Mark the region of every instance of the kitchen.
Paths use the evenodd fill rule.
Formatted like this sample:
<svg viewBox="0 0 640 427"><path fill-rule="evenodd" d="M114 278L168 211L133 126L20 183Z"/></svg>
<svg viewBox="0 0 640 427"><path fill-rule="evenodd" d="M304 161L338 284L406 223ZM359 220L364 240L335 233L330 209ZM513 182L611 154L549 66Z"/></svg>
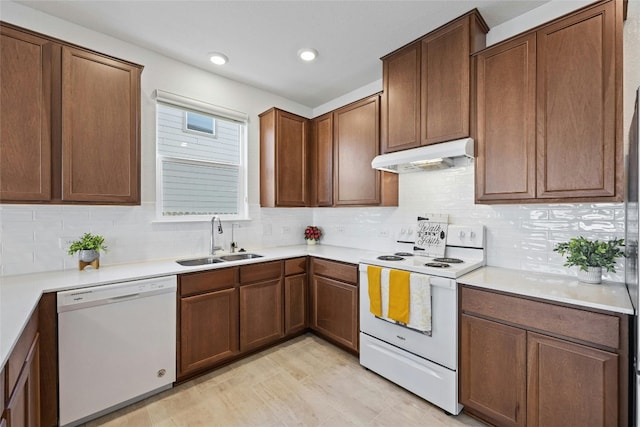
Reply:
<svg viewBox="0 0 640 427"><path fill-rule="evenodd" d="M76 269L76 259L65 254L64 243L89 229L98 231L108 237L110 251L103 256L103 265L160 259L196 256L208 252L209 223L155 223L155 201L154 142L154 100L151 93L159 88L206 99L215 104L247 112L252 119L249 125L249 223L242 222L235 232L235 241L249 250L301 244L303 228L309 224L320 225L324 232L321 244L384 251L393 246L400 235L414 224L416 213L435 212L447 213L451 224L483 224L486 228L487 265L535 271L566 274L562 257L553 251L554 244L579 235L604 239L624 236L624 207L623 203L566 204L478 205L474 203L474 168L472 162L448 170L399 175L399 207L355 208L260 208L258 203L259 135L257 115L274 106L308 117L314 117L380 90L382 82L375 82L313 109L185 65L149 51L41 13L17 3L5 2L2 9L2 20L120 57L124 57L145 65L142 81L142 142L142 205L138 207L108 206L99 207L64 205L2 205L2 276L12 276L17 274ZM634 53L638 43L638 6L631 1L628 20L624 26L624 134L629 130L635 88L638 84L638 59ZM580 6L574 3L560 13L551 5L536 11L539 15L526 15L492 29L487 36L487 46ZM624 261L619 260L617 273L605 278L624 283ZM227 249L231 238L228 225L222 237L222 245Z"/></svg>

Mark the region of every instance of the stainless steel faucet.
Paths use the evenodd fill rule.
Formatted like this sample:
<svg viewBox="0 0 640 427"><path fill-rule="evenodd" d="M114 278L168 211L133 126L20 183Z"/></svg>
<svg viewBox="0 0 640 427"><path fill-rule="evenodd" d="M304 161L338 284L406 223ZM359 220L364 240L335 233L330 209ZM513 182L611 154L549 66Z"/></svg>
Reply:
<svg viewBox="0 0 640 427"><path fill-rule="evenodd" d="M223 230L220 218L216 216L213 216L211 220L211 226L210 249L210 253L211 255L215 255L215 251L223 248L220 246L216 246L215 243L215 228L216 230L215 224L216 218L218 222L217 233L222 235L223 231Z"/></svg>

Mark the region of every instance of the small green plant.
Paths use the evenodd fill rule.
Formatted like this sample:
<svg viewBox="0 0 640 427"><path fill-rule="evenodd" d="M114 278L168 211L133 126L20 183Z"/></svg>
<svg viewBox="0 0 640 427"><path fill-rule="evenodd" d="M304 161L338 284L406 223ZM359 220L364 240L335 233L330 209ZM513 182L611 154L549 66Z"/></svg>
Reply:
<svg viewBox="0 0 640 427"><path fill-rule="evenodd" d="M619 248L624 244L624 239L613 239L605 242L597 240L593 241L587 240L581 236L577 238L572 238L567 242L559 243L554 250L562 255L567 255L567 260L564 266L579 266L581 271L587 271L587 267L600 267L604 268L609 272L615 272L615 259L623 255L623 251Z"/></svg>
<svg viewBox="0 0 640 427"><path fill-rule="evenodd" d="M93 235L89 233L85 233L80 239L73 242L72 241L67 254L72 255L79 251L84 250L91 250L102 251L107 252L107 247L104 243L104 237L99 235Z"/></svg>

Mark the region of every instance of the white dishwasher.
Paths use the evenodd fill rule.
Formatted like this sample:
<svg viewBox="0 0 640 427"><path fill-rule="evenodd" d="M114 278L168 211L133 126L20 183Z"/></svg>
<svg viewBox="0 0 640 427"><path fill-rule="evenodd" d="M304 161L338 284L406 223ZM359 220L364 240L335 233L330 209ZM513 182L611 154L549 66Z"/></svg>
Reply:
<svg viewBox="0 0 640 427"><path fill-rule="evenodd" d="M60 426L73 426L171 387L176 375L176 297L177 281L176 276L161 277L65 291L57 293L58 329Z"/></svg>

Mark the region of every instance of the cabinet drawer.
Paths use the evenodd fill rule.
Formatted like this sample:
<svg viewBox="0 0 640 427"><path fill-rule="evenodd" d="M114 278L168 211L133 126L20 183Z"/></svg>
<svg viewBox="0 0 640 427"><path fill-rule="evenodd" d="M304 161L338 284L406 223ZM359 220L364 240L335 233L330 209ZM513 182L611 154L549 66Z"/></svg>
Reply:
<svg viewBox="0 0 640 427"><path fill-rule="evenodd" d="M315 274L339 280L348 282L353 284L357 284L358 278L358 266L354 264L349 264L322 259L313 258L313 274Z"/></svg>
<svg viewBox="0 0 640 427"><path fill-rule="evenodd" d="M620 319L616 316L599 313L532 300L470 288L461 287L461 308L463 313L474 314L521 326L528 329L546 332L616 349L621 348L620 337Z"/></svg>
<svg viewBox="0 0 640 427"><path fill-rule="evenodd" d="M296 274L300 274L306 272L307 257L299 257L301 258L289 259L285 260L285 276L295 275Z"/></svg>
<svg viewBox="0 0 640 427"><path fill-rule="evenodd" d="M5 369L6 381L7 386L6 391L8 394L4 397L9 399L16 384L21 371L24 365L37 332L38 326L38 311L36 310L31 317L17 343L14 349L10 355Z"/></svg>
<svg viewBox="0 0 640 427"><path fill-rule="evenodd" d="M282 275L282 261L271 261L273 262L268 262L243 266L240 267L240 281L242 284L278 278Z"/></svg>
<svg viewBox="0 0 640 427"><path fill-rule="evenodd" d="M238 281L238 267L233 268L228 268L195 273L185 274L179 276L180 288L180 296L186 296L233 287Z"/></svg>

